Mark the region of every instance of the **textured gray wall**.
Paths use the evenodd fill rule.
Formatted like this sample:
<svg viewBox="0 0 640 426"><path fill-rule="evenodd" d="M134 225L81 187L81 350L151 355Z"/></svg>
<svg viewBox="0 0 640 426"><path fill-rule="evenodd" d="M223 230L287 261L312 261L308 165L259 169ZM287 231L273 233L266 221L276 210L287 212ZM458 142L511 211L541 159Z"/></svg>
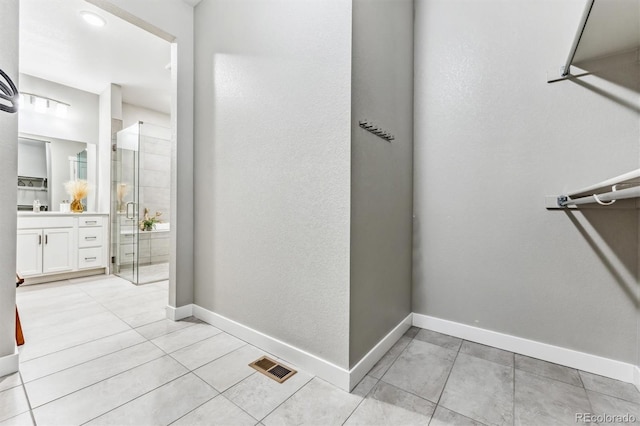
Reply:
<svg viewBox="0 0 640 426"><path fill-rule="evenodd" d="M338 0L319 0L266 2L261 0L205 0L197 6L195 17L195 78L196 94L194 183L195 187L195 303L343 367L348 367L349 291L350 112L351 56L351 2Z"/></svg>
<svg viewBox="0 0 640 426"><path fill-rule="evenodd" d="M585 3L580 1L416 0L416 30L415 200L416 206L413 311L420 313L622 361L636 362L636 323L638 247L638 223L636 209L589 209L582 212L546 211L543 197L593 183L639 167L638 63L605 68L577 82L546 83L546 72L563 65Z"/></svg>
<svg viewBox="0 0 640 426"><path fill-rule="evenodd" d="M353 46L351 211L351 284L350 307L350 366L354 365L403 319L411 312L412 217L413 185L413 0L353 0ZM357 122L365 118L394 134L397 139L389 143L360 128Z"/></svg>
<svg viewBox="0 0 640 426"><path fill-rule="evenodd" d="M0 110L0 183L0 201L0 242L0 308L0 358L14 353L15 343L15 280L16 264L15 249L16 245L17 155L18 114L10 114ZM3 0L0 4L0 67L18 86L18 17L19 9L17 0Z"/></svg>

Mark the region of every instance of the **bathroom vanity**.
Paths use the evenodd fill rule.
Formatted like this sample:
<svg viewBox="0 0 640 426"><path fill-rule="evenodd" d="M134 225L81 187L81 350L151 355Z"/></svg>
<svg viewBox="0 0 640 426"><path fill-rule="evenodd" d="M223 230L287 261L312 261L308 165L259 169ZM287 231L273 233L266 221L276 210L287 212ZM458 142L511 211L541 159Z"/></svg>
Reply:
<svg viewBox="0 0 640 426"><path fill-rule="evenodd" d="M105 213L83 213L79 214L55 212L18 212L17 225L17 272L26 279L26 283L35 283L104 273L109 265L108 260L108 228L109 216Z"/></svg>

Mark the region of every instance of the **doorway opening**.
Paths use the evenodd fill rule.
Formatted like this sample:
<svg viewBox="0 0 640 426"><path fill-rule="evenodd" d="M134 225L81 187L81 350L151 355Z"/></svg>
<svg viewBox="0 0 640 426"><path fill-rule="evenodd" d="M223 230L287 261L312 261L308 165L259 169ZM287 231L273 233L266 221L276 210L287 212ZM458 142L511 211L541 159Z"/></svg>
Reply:
<svg viewBox="0 0 640 426"><path fill-rule="evenodd" d="M93 239L89 242L77 241L80 235L70 235L65 265L64 273L51 274L40 268L27 277L27 284L47 282L103 273L115 274L136 284L169 280L170 249L174 243L170 233L172 157L176 121L171 109L176 102L174 62L177 50L174 37L119 9L109 2L96 0L20 0L20 92L24 93L18 131L23 140L34 140L51 149L42 162L44 170L38 174L40 180L24 179L18 181L19 209L32 211L36 198L40 198L41 210L60 215L66 212L70 196L65 193L65 182L86 181L90 188L87 196L81 200L85 215L95 214L105 234L81 236ZM120 145L119 139L134 134L136 139L135 151ZM79 260L90 248L91 268ZM87 25L85 16L96 16L97 26Z"/></svg>

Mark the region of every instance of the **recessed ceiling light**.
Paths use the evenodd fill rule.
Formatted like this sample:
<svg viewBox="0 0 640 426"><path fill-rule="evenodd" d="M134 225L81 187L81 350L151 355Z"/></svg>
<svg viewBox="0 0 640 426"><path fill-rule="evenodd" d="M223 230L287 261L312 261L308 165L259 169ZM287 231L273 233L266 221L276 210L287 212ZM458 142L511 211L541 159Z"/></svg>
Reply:
<svg viewBox="0 0 640 426"><path fill-rule="evenodd" d="M103 27L106 23L106 22L103 18L96 14L92 12L86 11L81 11L80 14L84 21L93 26L99 27Z"/></svg>

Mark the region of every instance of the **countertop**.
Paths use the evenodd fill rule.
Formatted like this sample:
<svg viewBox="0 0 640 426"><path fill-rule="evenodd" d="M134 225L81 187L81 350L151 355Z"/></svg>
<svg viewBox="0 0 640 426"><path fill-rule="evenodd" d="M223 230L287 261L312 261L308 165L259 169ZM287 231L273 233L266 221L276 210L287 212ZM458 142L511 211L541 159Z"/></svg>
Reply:
<svg viewBox="0 0 640 426"><path fill-rule="evenodd" d="M50 216L78 216L82 215L89 216L94 216L98 215L103 216L108 216L110 213L94 212L72 213L59 212L53 211L33 212L27 211L18 211L17 214L18 217L27 217Z"/></svg>
<svg viewBox="0 0 640 426"><path fill-rule="evenodd" d="M140 235L146 234L163 233L170 232L170 229L161 229L159 230L146 231L138 230L137 231L131 230L124 230L119 233L122 235L129 235L137 233Z"/></svg>

